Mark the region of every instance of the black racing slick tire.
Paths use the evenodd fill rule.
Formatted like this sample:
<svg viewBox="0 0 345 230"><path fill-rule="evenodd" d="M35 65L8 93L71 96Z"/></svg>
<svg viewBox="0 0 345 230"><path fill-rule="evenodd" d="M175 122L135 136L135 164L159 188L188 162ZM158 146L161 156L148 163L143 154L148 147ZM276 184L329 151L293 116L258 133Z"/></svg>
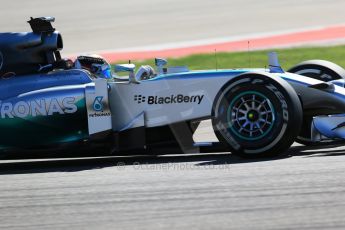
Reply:
<svg viewBox="0 0 345 230"><path fill-rule="evenodd" d="M294 73L305 76L315 79L327 82L329 81L341 79L345 79L345 71L343 68L336 64L328 61L322 60L309 60L300 63L293 67L288 70L287 72Z"/></svg>
<svg viewBox="0 0 345 230"><path fill-rule="evenodd" d="M327 82L334 80L345 79L345 70L337 64L328 61L322 60L309 60L300 63L297 65L289 69L287 72L294 73L305 76L315 79ZM335 141L321 142L313 142L311 139L311 130L312 116L303 116L303 122L300 134L297 136L296 141L297 142L304 145L309 146L329 144L334 144L340 142L339 140Z"/></svg>
<svg viewBox="0 0 345 230"><path fill-rule="evenodd" d="M247 158L274 157L282 154L291 146L299 132L302 122L302 107L299 99L293 88L281 78L274 78L267 74L257 73L246 73L231 80L221 88L216 97L212 109L212 124L216 135L220 142L228 146L230 151L234 154Z"/></svg>

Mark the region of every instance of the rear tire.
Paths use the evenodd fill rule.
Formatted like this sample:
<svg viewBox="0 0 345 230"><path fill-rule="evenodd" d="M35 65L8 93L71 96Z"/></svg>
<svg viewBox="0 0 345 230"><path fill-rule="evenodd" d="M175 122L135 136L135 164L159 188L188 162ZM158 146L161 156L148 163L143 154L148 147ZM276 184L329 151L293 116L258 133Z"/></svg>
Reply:
<svg viewBox="0 0 345 230"><path fill-rule="evenodd" d="M214 102L212 112L212 126L219 141L227 145L232 153L247 158L272 157L281 154L291 146L299 132L302 122L302 109L301 104L297 95L293 88L286 82L280 78L273 78L269 75L253 73L247 73L229 81L226 85L221 88Z"/></svg>

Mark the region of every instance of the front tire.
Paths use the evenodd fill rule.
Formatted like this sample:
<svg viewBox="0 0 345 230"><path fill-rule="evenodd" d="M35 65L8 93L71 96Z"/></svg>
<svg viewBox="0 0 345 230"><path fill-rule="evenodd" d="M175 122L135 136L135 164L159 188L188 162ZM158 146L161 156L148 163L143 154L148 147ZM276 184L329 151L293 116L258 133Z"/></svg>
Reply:
<svg viewBox="0 0 345 230"><path fill-rule="evenodd" d="M309 77L315 79L327 82L329 81L341 79L345 79L345 71L343 68L336 64L328 61L322 60L309 60L300 63L293 67L288 70L287 72L293 73Z"/></svg>
<svg viewBox="0 0 345 230"><path fill-rule="evenodd" d="M293 67L288 70L287 72L293 73L309 77L315 79L327 82L330 81L342 79L345 79L345 70L337 64L328 61L322 60L309 60L300 63ZM308 146L312 146L328 144L337 144L344 141L340 141L316 142L312 141L311 136L311 125L313 116L309 115L303 117L303 124L300 132L296 139L296 142Z"/></svg>
<svg viewBox="0 0 345 230"><path fill-rule="evenodd" d="M302 122L302 109L301 104L297 95L293 88L286 82L280 78L273 78L269 75L254 73L248 74L248 73L235 78L228 82L219 92L214 102L212 112L212 122L215 133L219 141L227 145L232 153L247 158L270 157L276 156L281 154L291 146L299 132Z"/></svg>

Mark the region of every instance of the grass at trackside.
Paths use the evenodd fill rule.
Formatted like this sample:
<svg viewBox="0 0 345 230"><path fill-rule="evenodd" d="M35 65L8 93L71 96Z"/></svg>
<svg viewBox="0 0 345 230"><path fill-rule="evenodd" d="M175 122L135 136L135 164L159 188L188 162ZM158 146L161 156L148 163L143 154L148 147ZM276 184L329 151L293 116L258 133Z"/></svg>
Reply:
<svg viewBox="0 0 345 230"><path fill-rule="evenodd" d="M297 64L302 61L313 59L321 59L333 62L345 68L345 45L341 46L321 47L291 48L287 49L279 49L247 52L225 53L217 53L218 69L241 68L251 67L252 68L265 68L268 64L267 52L276 51L279 57L280 63L285 70ZM215 69L215 53L205 54L193 55L185 57L168 59L169 63L168 66L181 66L186 65L192 70ZM144 64L148 64L154 66L154 60L150 60L140 61L132 60L132 63L136 64L137 67Z"/></svg>

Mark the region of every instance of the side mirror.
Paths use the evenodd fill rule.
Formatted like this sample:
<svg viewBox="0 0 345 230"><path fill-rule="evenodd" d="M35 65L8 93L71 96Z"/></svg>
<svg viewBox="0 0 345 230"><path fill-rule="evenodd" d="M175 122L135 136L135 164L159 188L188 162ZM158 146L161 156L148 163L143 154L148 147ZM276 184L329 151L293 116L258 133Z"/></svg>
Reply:
<svg viewBox="0 0 345 230"><path fill-rule="evenodd" d="M129 72L129 82L134 83L140 83L136 80L134 72L135 69L135 65L133 64L118 64L114 66L116 67L114 68L115 72Z"/></svg>
<svg viewBox="0 0 345 230"><path fill-rule="evenodd" d="M278 56L276 52L271 52L268 54L269 58L269 67L270 73L284 73L284 71L280 65L279 63Z"/></svg>
<svg viewBox="0 0 345 230"><path fill-rule="evenodd" d="M155 64L157 68L157 72L160 74L164 74L164 66L167 65L168 61L165 59L159 58L155 58Z"/></svg>
<svg viewBox="0 0 345 230"><path fill-rule="evenodd" d="M133 64L119 64L115 65L115 69L114 67L115 72L134 72L135 68L135 65Z"/></svg>

